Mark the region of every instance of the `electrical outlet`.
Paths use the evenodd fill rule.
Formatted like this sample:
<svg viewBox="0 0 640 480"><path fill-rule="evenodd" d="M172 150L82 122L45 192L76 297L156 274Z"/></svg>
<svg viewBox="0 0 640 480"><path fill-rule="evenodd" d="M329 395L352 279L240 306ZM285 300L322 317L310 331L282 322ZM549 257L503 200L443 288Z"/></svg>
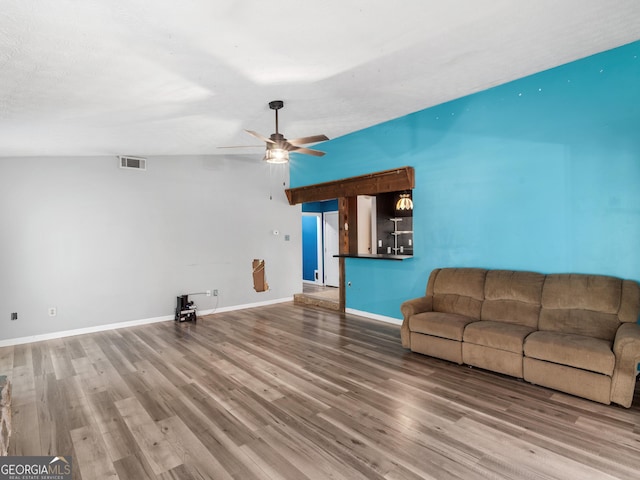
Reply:
<svg viewBox="0 0 640 480"><path fill-rule="evenodd" d="M48 310L48 312L49 316L53 317L57 315L57 311L56 307L50 307Z"/></svg>
<svg viewBox="0 0 640 480"><path fill-rule="evenodd" d="M209 297L211 296L211 290L206 290L206 296Z"/></svg>
<svg viewBox="0 0 640 480"><path fill-rule="evenodd" d="M219 292L218 293L218 289L214 289L213 292L213 296L218 296Z"/></svg>

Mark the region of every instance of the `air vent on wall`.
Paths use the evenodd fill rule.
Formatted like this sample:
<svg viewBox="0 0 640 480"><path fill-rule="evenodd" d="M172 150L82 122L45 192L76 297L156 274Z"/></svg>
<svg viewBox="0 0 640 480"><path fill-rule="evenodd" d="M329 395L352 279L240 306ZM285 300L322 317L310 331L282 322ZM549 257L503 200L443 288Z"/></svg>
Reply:
<svg viewBox="0 0 640 480"><path fill-rule="evenodd" d="M121 168L127 169L146 170L146 158L141 157L123 156L118 156L120 167Z"/></svg>

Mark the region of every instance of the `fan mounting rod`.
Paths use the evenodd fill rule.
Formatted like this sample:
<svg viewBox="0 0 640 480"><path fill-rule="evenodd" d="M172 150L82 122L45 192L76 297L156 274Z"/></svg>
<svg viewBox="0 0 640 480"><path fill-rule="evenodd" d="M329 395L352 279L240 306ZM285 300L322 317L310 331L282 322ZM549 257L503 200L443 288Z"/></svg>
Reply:
<svg viewBox="0 0 640 480"><path fill-rule="evenodd" d="M275 130L276 130L275 134L277 135L279 134L278 125L278 110L284 107L284 102L281 100L275 100L270 102L269 103L270 110L271 109L275 111Z"/></svg>

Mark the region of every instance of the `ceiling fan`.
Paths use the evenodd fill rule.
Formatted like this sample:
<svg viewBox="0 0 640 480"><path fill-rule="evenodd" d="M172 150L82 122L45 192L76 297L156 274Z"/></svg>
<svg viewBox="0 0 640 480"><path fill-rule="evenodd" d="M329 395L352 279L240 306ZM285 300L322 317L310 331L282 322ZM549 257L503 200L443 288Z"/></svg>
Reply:
<svg viewBox="0 0 640 480"><path fill-rule="evenodd" d="M278 131L278 110L284 107L284 103L281 99L269 102L269 108L275 111L275 132L268 138L254 131L248 130L244 130L249 134L265 142L266 144L266 151L263 160L269 163L287 163L289 160L289 152L294 152L316 156L324 156L325 152L304 147L301 145L329 140L326 135L316 135L288 140ZM225 147L228 148L242 148L240 147Z"/></svg>

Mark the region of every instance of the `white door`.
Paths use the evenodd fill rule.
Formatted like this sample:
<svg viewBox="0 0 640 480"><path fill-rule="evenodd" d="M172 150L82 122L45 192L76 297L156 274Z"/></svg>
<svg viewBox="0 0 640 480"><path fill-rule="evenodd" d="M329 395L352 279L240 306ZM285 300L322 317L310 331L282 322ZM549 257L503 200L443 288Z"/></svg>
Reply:
<svg viewBox="0 0 640 480"><path fill-rule="evenodd" d="M328 286L339 287L339 258L333 257L339 253L339 239L338 212L326 212L324 216L324 283Z"/></svg>

